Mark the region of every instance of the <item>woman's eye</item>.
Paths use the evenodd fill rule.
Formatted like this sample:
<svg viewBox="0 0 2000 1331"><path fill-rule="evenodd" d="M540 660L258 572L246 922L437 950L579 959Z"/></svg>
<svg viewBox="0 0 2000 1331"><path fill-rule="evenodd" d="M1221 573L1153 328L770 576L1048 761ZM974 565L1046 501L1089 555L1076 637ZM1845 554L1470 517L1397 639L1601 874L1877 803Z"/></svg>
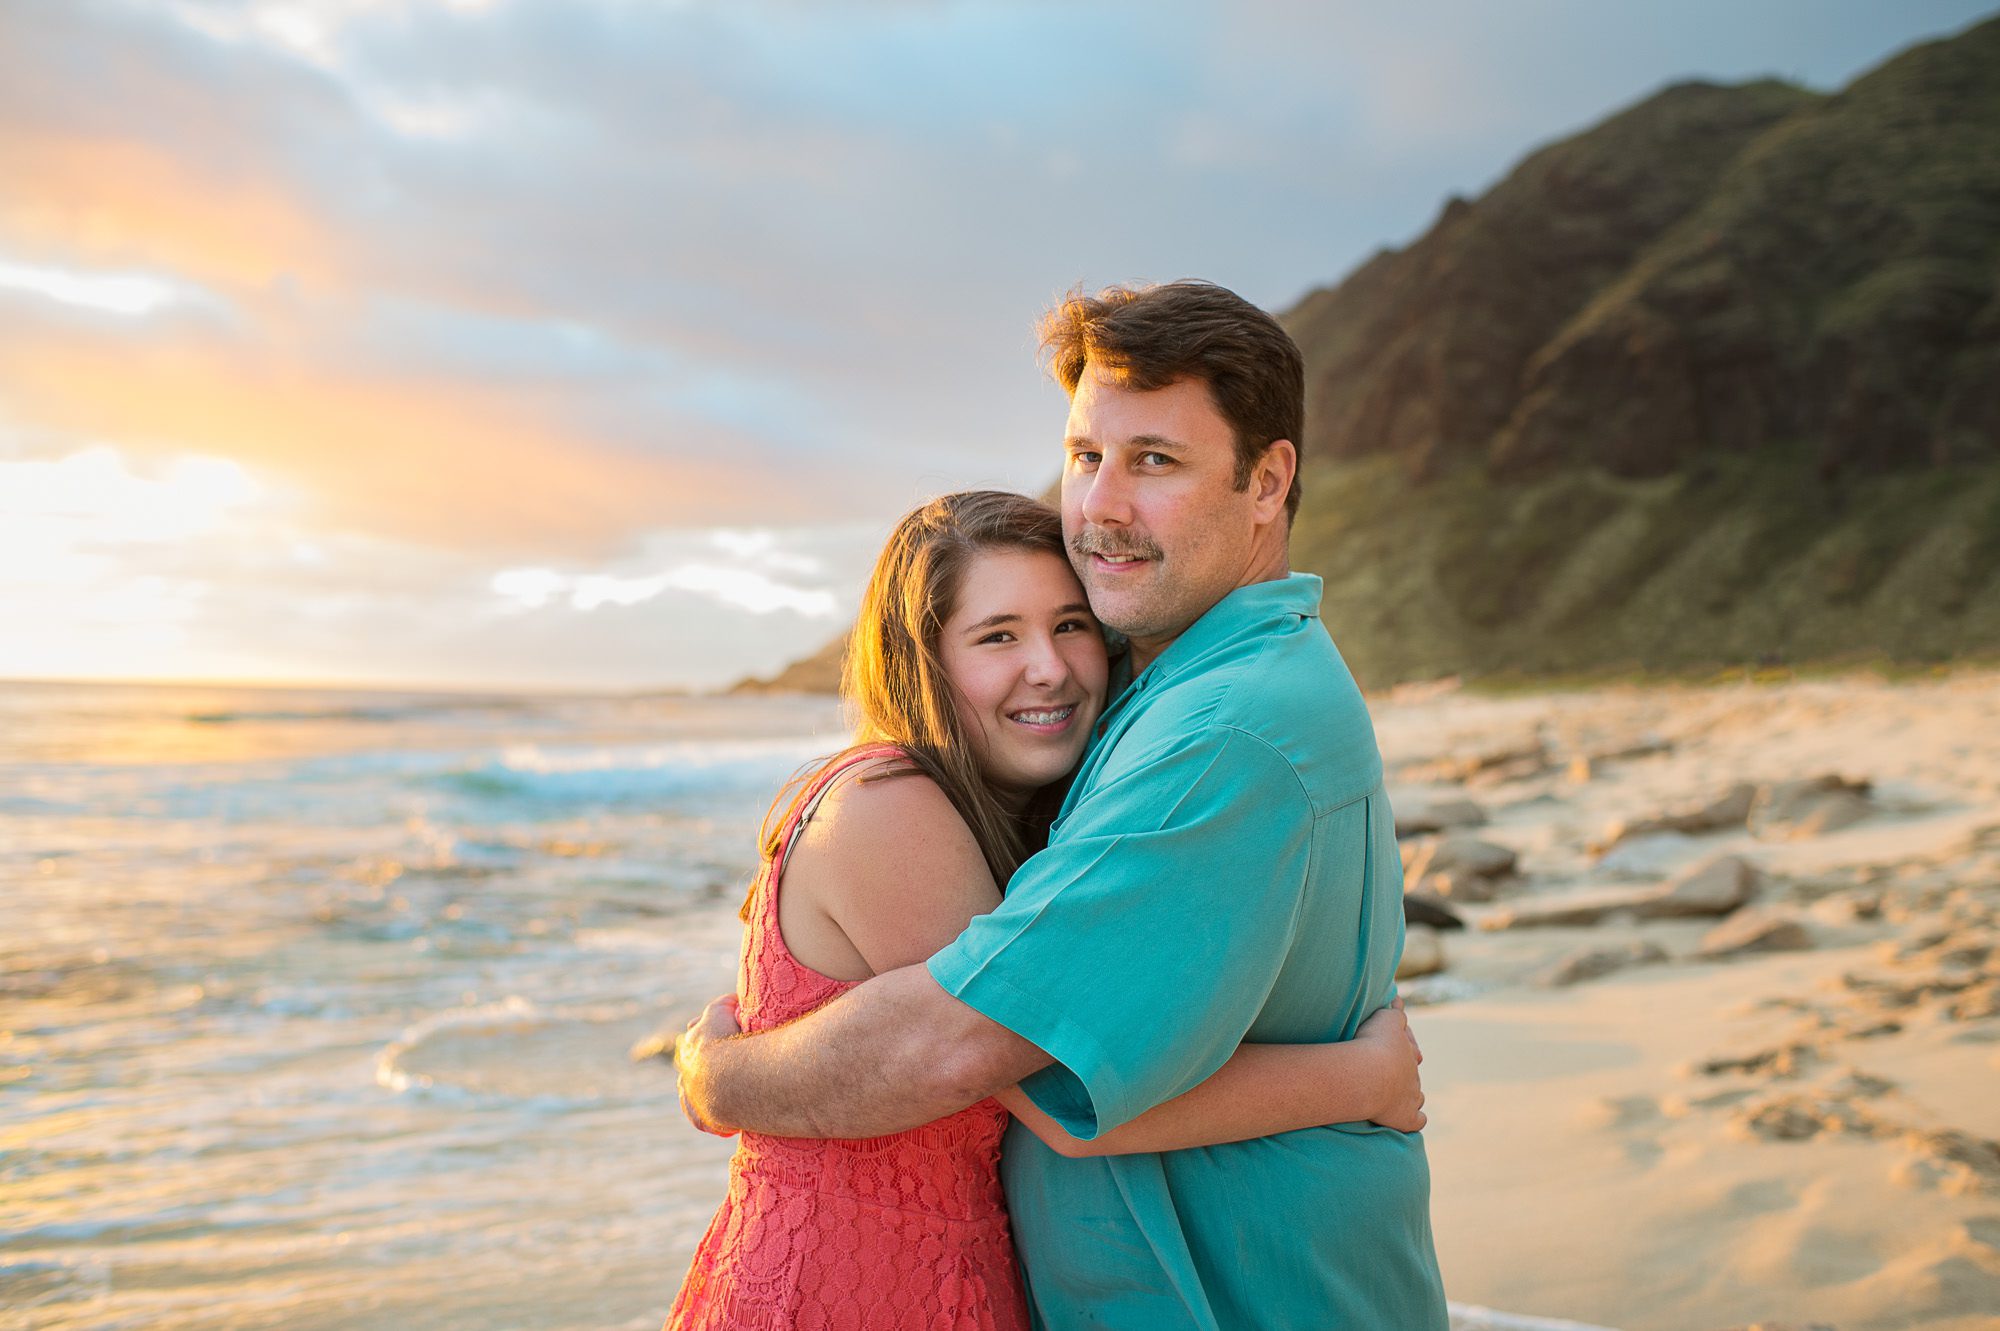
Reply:
<svg viewBox="0 0 2000 1331"><path fill-rule="evenodd" d="M1070 619L1062 622L1056 626L1056 633L1073 633L1087 630L1090 626L1083 620Z"/></svg>
<svg viewBox="0 0 2000 1331"><path fill-rule="evenodd" d="M976 641L981 644L1012 641L1014 635L1003 629L989 634Z"/></svg>

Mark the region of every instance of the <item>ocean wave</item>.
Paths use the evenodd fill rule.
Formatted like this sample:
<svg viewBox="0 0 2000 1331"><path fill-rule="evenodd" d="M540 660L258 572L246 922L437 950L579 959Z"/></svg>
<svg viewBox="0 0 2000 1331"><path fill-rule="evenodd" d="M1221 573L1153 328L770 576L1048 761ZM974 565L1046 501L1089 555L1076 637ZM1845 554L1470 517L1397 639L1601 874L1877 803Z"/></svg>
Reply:
<svg viewBox="0 0 2000 1331"><path fill-rule="evenodd" d="M436 1012L411 1025L377 1053L373 1073L376 1085L399 1096L458 1104L563 1111L603 1104L608 1089L601 1079L624 1073L621 1040L608 1033L610 1023L630 1020L639 1009L631 1001L548 1010L517 994L498 1001Z"/></svg>
<svg viewBox="0 0 2000 1331"><path fill-rule="evenodd" d="M737 741L677 741L659 744L568 749L532 744L512 746L491 759L444 772L435 780L457 793L481 799L541 804L628 805L687 797L772 792L802 764L834 747L823 735L771 740Z"/></svg>

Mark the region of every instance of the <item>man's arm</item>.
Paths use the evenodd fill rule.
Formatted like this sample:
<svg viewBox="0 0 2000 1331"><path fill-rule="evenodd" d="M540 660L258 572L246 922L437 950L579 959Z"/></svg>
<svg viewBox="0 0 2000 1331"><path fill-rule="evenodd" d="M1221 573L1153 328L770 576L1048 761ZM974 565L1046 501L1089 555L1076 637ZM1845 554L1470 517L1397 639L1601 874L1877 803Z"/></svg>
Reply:
<svg viewBox="0 0 2000 1331"><path fill-rule="evenodd" d="M1052 1061L1041 1049L947 994L921 965L884 972L793 1023L753 1035L737 1034L733 1007L713 1003L681 1036L675 1052L683 1104L692 1119L713 1131L750 1130L771 1135L828 1138L866 1138L904 1130L953 1113L1014 1084Z"/></svg>
<svg viewBox="0 0 2000 1331"><path fill-rule="evenodd" d="M1354 1040L1340 1044L1244 1044L1219 1071L1193 1089L1087 1141L1071 1135L1016 1087L998 1093L1000 1101L1041 1141L1062 1156L1079 1157L1159 1152L1226 1143L1337 1123L1370 1120L1403 1132L1419 1132L1426 1124L1418 1067L1422 1057L1399 1000L1364 1021Z"/></svg>

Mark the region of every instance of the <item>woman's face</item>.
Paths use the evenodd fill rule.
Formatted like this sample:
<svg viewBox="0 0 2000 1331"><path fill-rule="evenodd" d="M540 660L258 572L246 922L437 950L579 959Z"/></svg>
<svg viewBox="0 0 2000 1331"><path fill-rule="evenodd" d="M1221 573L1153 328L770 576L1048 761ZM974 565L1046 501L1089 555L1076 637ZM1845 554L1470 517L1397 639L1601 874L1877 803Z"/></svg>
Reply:
<svg viewBox="0 0 2000 1331"><path fill-rule="evenodd" d="M1065 776L1080 759L1106 695L1108 668L1103 636L1067 559L1049 552L998 548L978 554L966 569L957 607L941 630L938 655L955 690L960 719L974 746L984 776L1002 798L1017 807L1036 790Z"/></svg>

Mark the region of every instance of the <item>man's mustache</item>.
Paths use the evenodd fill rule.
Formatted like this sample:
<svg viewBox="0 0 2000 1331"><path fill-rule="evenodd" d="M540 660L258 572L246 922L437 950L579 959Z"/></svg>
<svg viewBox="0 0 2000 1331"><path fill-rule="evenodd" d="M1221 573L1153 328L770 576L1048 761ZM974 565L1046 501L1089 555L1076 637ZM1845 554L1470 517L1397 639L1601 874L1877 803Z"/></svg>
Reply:
<svg viewBox="0 0 2000 1331"><path fill-rule="evenodd" d="M1110 557L1135 557L1152 560L1163 559L1164 551L1155 544L1143 538L1116 538L1099 529L1085 529L1070 538L1069 544L1071 551L1080 556L1095 555Z"/></svg>

